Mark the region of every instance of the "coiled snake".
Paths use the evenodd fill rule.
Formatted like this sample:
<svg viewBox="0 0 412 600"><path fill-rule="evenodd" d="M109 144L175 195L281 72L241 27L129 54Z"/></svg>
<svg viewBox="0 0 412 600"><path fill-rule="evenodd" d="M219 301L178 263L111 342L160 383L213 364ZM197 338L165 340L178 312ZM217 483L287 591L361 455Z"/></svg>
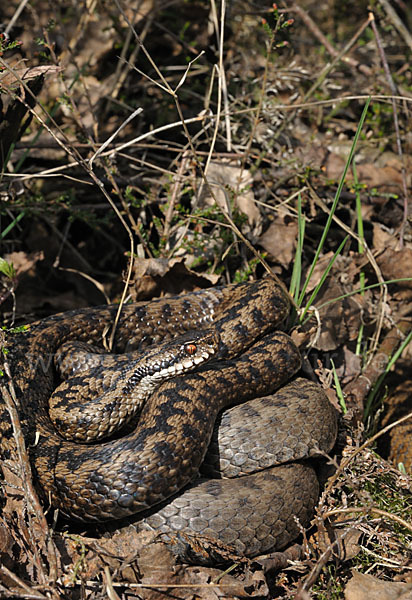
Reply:
<svg viewBox="0 0 412 600"><path fill-rule="evenodd" d="M336 413L319 387L300 378L270 396L300 368L300 354L287 334L274 330L289 312L289 301L281 288L270 279L257 282L218 287L173 298L124 306L116 328L114 351L122 356L101 356L94 354L96 347L103 348L103 339L116 314L117 306L82 309L53 316L28 326L27 330L8 336L8 357L19 406L20 419L33 467L35 480L45 500L66 515L87 521L101 521L143 514L145 528L152 528L171 536L180 534L209 536L249 557L285 545L299 533L299 524L307 526L318 496L318 482L311 466L301 459L330 450L336 438ZM66 436L70 428L62 422L66 402L72 394L89 395L91 426L107 421L110 432L126 419L123 413L112 413L113 398L136 394L134 389L160 376L174 377L143 394L139 424L120 437L90 444L69 441L51 425L47 402L59 380L52 358L67 362L64 350L59 355L59 348L75 340L81 343L80 355L90 349L98 370L91 370L90 365L74 368L53 401L59 411L56 421ZM13 449L12 430L7 410L2 405L0 450L3 458L8 459ZM78 416L73 429L79 432L84 420L80 400L71 400L71 412ZM193 481L204 459L204 470L213 476L236 477ZM104 391L110 393L102 412L93 420L97 400ZM158 360L153 346L160 344L165 353ZM240 402L219 418L221 409ZM254 423L262 413L266 418L260 426ZM184 366L195 371L179 375ZM219 429L213 432L215 420L221 420ZM257 472L241 478L250 469ZM136 352L143 352L143 358L136 358ZM176 360L174 347L181 353ZM243 404L256 397L261 400Z"/></svg>

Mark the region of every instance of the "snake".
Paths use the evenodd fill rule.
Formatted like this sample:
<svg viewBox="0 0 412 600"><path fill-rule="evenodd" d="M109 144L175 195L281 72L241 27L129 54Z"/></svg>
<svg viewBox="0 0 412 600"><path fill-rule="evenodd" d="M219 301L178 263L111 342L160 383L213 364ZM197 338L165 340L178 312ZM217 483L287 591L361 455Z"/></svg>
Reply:
<svg viewBox="0 0 412 600"><path fill-rule="evenodd" d="M290 381L301 367L300 351L281 327L290 310L290 301L282 286L268 277L257 281L217 286L174 297L123 305L120 312L117 305L78 309L45 318L8 335L6 351L21 427L31 462L34 480L46 506L52 505L63 517L88 522L122 522L125 518L172 541L177 553L185 559L193 552L193 539L203 539L243 556L253 556L285 547L310 523L319 494L319 484L310 458L330 452L337 435L337 414L320 385L301 378ZM14 450L13 429L4 399L1 406L0 451L2 460L12 459ZM132 398L130 411L117 406L125 396ZM114 340L110 355L105 347L111 332ZM80 359L70 358L70 353L77 344ZM86 416L81 409L87 403Z"/></svg>

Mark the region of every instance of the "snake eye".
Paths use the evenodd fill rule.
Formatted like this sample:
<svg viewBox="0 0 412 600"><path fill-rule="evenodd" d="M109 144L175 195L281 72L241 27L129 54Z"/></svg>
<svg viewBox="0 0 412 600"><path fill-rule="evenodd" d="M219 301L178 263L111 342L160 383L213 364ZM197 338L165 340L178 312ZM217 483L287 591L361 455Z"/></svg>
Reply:
<svg viewBox="0 0 412 600"><path fill-rule="evenodd" d="M196 353L197 349L197 345L194 343L189 343L185 345L185 349L186 353L190 355L194 355Z"/></svg>

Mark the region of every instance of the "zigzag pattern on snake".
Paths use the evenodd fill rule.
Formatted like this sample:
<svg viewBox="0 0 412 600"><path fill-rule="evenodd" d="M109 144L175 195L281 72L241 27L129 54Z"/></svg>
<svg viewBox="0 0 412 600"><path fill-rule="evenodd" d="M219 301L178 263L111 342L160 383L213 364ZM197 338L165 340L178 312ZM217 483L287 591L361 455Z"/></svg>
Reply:
<svg viewBox="0 0 412 600"><path fill-rule="evenodd" d="M28 444L36 481L45 499L64 514L88 521L120 518L151 510L143 525L168 534L183 532L209 536L233 547L235 551L252 556L286 544L300 532L295 517L305 526L311 517L318 492L317 480L312 468L306 463L293 463L318 452L329 452L336 438L336 414L320 388L304 380L294 382L273 396L269 396L301 367L299 352L287 334L273 331L289 312L289 302L281 288L269 279L258 282L218 287L174 298L124 306L115 332L115 353L134 352L181 336L189 331L213 328L218 359L200 366L197 371L177 376L164 383L145 400L138 425L125 436L90 445L74 443L63 438L52 426L46 405L56 385L56 371L52 360L61 345L74 340L102 347L102 339L115 317L117 306L78 310L45 319L10 337L8 355L17 397L23 433ZM220 436L239 440L237 450L211 447L207 469L214 474L228 465L237 476L247 472L246 455L251 456L257 474L251 476L192 483L189 489L172 500L167 500L196 478L212 437L214 424L221 410L236 403L243 403L256 397L264 397L255 405L243 404L223 416L221 431L233 431L223 421L240 423L240 434L225 433ZM0 446L3 458L8 459L13 449L12 429L7 411L3 407ZM268 408L268 419L253 441L251 420ZM264 438L268 438L269 449L263 447ZM157 511L156 505L163 502L167 505ZM286 466L271 466L286 460ZM87 377L100 378L87 371Z"/></svg>

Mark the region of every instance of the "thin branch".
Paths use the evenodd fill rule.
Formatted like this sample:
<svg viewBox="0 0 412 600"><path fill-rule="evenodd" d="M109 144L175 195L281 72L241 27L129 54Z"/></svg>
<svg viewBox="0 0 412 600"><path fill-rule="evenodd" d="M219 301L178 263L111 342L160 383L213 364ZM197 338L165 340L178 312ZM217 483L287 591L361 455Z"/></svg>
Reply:
<svg viewBox="0 0 412 600"><path fill-rule="evenodd" d="M403 247L404 237L404 231L408 218L408 196L405 161L402 149L397 107L396 103L392 97L393 118L396 138L397 152L402 166L401 169L404 206L404 210L403 219L399 229L400 238L399 239L399 243L401 248ZM395 96L397 90L391 74L377 26L374 18L371 18L371 25L374 33L377 46L387 81L391 91Z"/></svg>

